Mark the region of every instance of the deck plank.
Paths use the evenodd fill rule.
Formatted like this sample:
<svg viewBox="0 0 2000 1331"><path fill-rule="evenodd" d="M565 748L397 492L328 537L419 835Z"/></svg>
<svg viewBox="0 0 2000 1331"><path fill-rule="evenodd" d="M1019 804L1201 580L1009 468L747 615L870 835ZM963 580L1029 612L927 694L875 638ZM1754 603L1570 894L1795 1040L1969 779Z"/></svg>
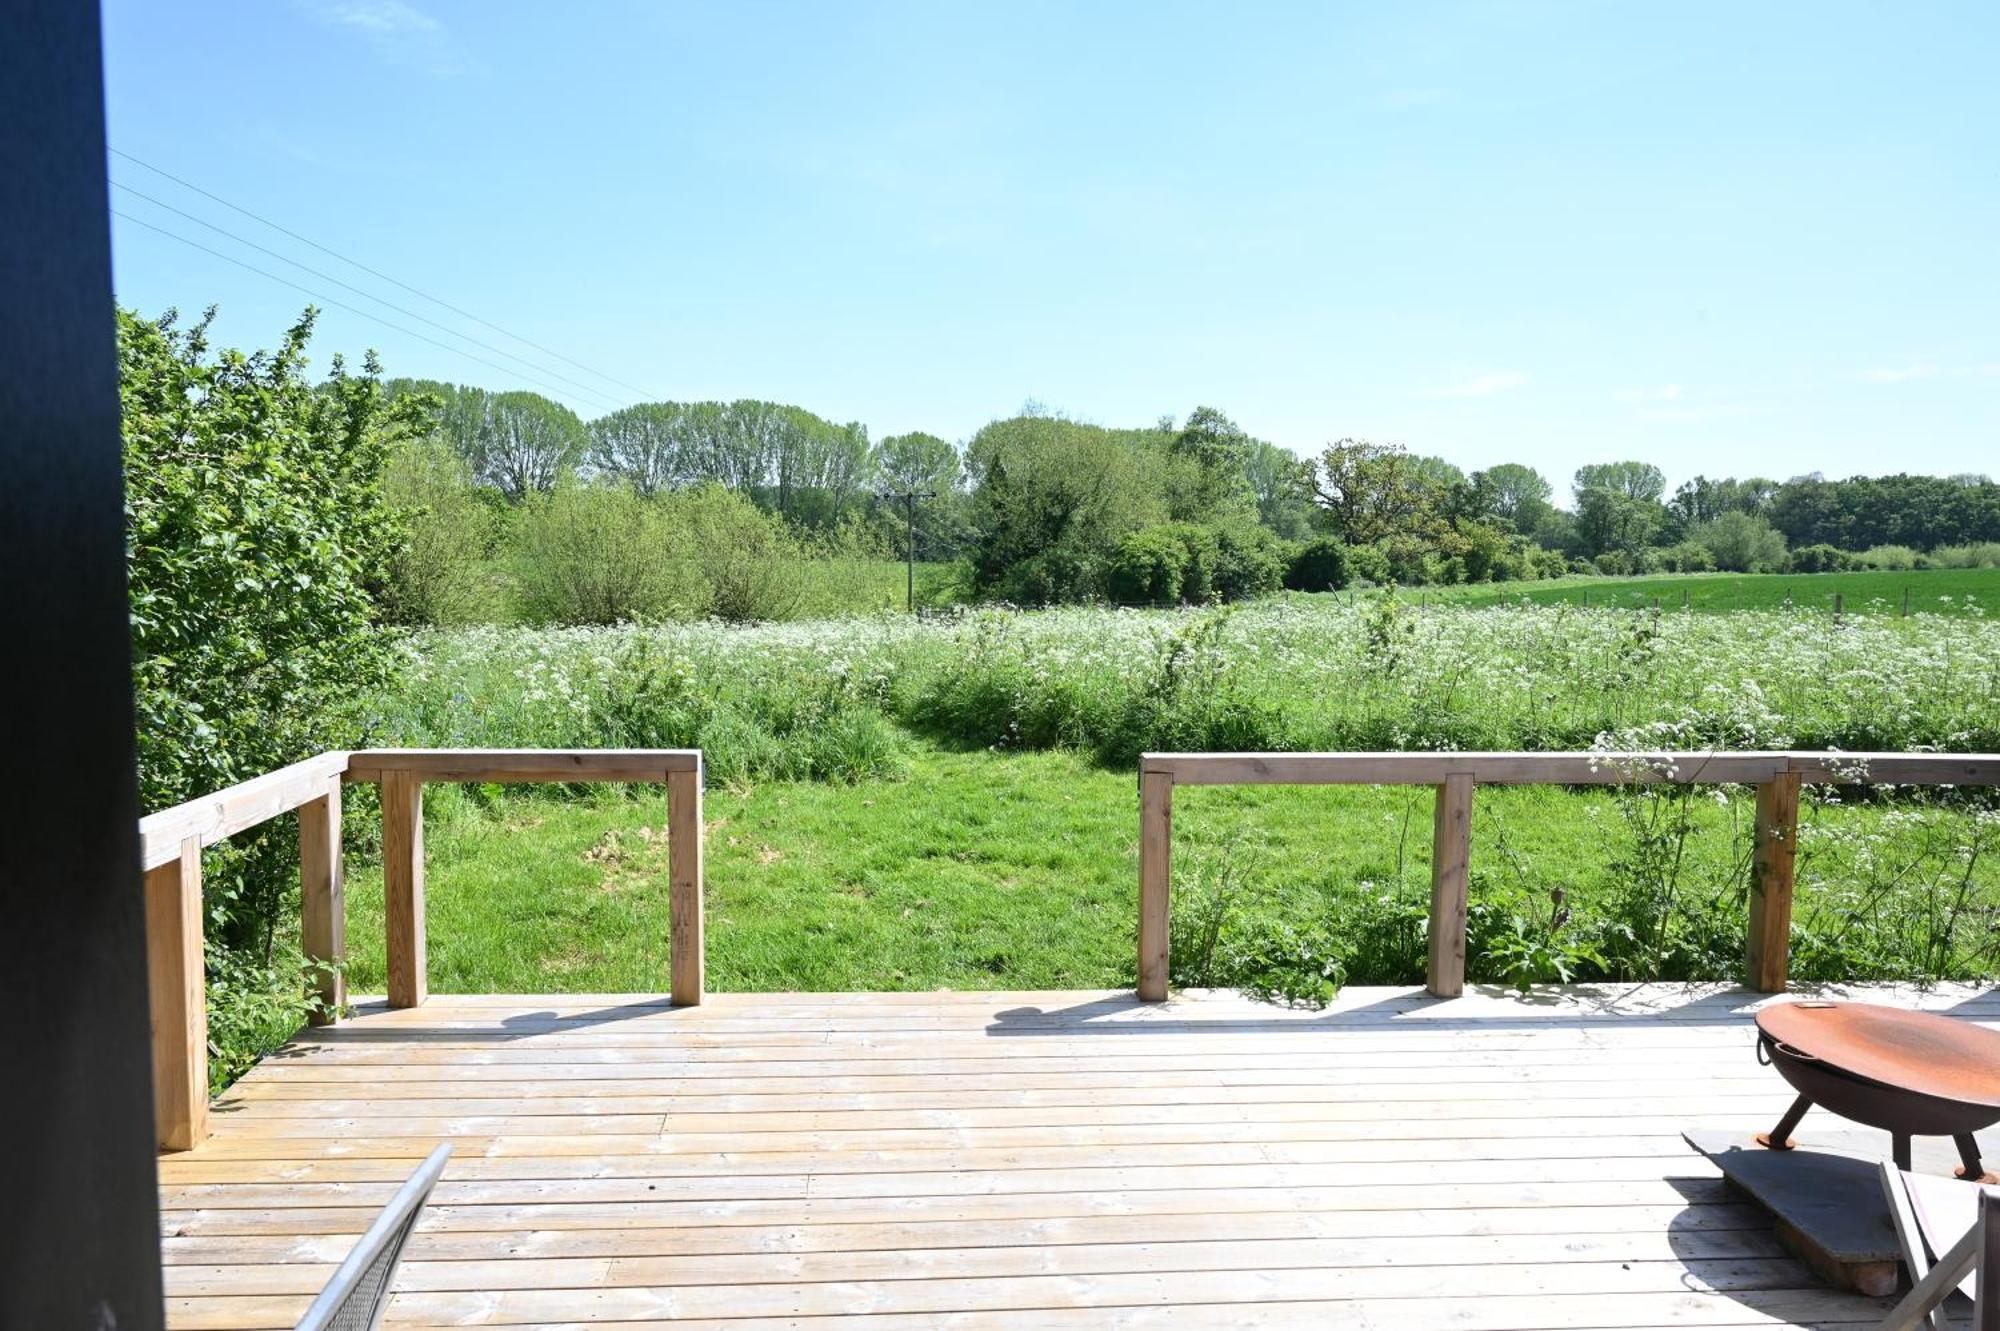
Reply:
<svg viewBox="0 0 2000 1331"><path fill-rule="evenodd" d="M1752 1015L1767 997L1721 986L1583 986L1522 996L1478 988L1445 1002L1408 989L1348 989L1327 1013L1276 1010L1218 993L1141 1006L1126 992L715 995L694 1010L636 995L437 995L409 1010L366 999L338 1026L307 1030L215 1102L210 1141L160 1160L163 1242L171 1327L239 1331L289 1326L403 1176L440 1139L456 1151L409 1252L388 1326L807 1327L1327 1326L1628 1331L1649 1326L1872 1326L1885 1305L1827 1289L1777 1245L1768 1223L1678 1138L1688 1126L1754 1130L1786 1105L1788 1089L1754 1061ZM1848 987L1839 992L2000 1024L2000 989Z"/></svg>

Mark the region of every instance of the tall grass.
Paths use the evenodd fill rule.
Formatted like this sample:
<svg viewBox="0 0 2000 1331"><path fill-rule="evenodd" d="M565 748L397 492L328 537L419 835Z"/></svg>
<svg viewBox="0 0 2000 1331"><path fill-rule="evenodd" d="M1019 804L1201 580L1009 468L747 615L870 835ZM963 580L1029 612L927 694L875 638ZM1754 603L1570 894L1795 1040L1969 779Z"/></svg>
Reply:
<svg viewBox="0 0 2000 1331"><path fill-rule="evenodd" d="M2000 624L1977 617L1853 618L1842 624L1775 611L1716 616L1585 611L1571 606L1416 610L1407 602L1381 597L1356 603L1297 597L1229 611L979 610L920 620L898 616L740 628L712 624L584 629L480 628L411 638L401 685L378 701L374 725L386 742L446 746L702 746L717 777L858 779L897 772L906 731L958 746L1079 750L1117 766L1146 749L1585 749L1607 734L1641 734L1666 747L1995 750L2000 747Z"/></svg>

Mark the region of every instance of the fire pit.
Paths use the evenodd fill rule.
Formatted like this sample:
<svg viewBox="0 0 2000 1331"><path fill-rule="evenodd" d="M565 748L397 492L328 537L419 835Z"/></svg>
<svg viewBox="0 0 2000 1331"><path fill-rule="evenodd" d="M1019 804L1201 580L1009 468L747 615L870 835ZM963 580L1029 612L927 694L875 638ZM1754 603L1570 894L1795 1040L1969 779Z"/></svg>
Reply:
<svg viewBox="0 0 2000 1331"><path fill-rule="evenodd" d="M1772 1131L1755 1139L1775 1151L1792 1149L1791 1134L1813 1104L1891 1134L1893 1159L1901 1169L1911 1168L1911 1136L1951 1136L1963 1161L1957 1176L1977 1181L1999 1182L1984 1169L1973 1133L2000 1120L2000 1034L1967 1022L1932 1014L1861 1003L1797 1002L1768 1006L1757 1014L1760 1060L1771 1063L1800 1095Z"/></svg>

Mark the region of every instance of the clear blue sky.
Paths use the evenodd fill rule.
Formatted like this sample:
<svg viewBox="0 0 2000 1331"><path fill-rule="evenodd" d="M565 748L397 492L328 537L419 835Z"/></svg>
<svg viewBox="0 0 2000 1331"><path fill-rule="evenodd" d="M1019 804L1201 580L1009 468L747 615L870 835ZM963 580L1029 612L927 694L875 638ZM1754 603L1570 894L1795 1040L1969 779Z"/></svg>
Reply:
<svg viewBox="0 0 2000 1331"><path fill-rule="evenodd" d="M1398 441L1471 468L1516 459L1564 483L1578 463L1640 456L1670 475L2000 471L2000 7L1989 4L1280 4L446 3L442 0L282 0L251 4L106 0L112 145L633 386L557 393L586 416L641 397L778 399L887 434L920 428L958 440L1032 399L1086 420L1131 425L1213 403L1260 435L1304 452L1344 434ZM221 303L224 339L266 346L308 298L122 220L115 223L118 295L143 311ZM544 365L548 358L357 272L114 156L113 178ZM378 348L391 373L534 387L341 310L327 311L316 354ZM368 303L117 190L115 206L356 305Z"/></svg>

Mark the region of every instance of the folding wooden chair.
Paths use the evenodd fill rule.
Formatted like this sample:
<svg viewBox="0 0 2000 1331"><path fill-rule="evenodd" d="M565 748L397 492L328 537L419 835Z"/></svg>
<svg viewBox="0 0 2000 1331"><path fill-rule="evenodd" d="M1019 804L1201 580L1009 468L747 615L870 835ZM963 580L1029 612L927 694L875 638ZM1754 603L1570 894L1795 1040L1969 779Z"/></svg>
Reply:
<svg viewBox="0 0 2000 1331"><path fill-rule="evenodd" d="M438 1146L399 1190L359 1240L299 1322L295 1331L374 1331L379 1326L391 1294L394 1277L413 1228L450 1155L450 1144Z"/></svg>
<svg viewBox="0 0 2000 1331"><path fill-rule="evenodd" d="M1885 1192L1914 1287L1880 1325L1880 1331L1951 1331L1943 1306L1955 1288L1963 1291L1973 1302L1972 1331L2000 1331L2000 1188L1977 1186L1959 1180L1905 1172L1888 1161L1881 1165Z"/></svg>

